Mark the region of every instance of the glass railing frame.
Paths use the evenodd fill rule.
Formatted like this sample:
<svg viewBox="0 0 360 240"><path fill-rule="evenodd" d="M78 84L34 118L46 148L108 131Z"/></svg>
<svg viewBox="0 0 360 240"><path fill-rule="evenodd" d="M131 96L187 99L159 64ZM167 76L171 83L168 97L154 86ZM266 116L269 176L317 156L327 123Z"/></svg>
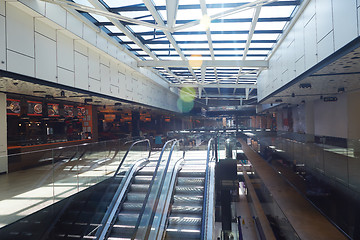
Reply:
<svg viewBox="0 0 360 240"><path fill-rule="evenodd" d="M104 239L106 235L114 220L114 217L119 206L123 199L125 195L126 190L130 183L137 169L141 166L149 162L150 155L152 150L149 139L144 139L133 142L123 157L118 167L113 176L113 178L117 176L120 170L130 151L137 145L143 143L147 143L147 149L149 152L147 157L137 160L130 168L127 172L122 182L120 183L118 188L105 214L101 223L96 231L96 239ZM128 141L124 144L129 143Z"/></svg>
<svg viewBox="0 0 360 240"><path fill-rule="evenodd" d="M214 208L214 206L210 206L210 204L216 203L209 198L214 196L210 196L210 190L209 186L211 178L210 177L213 173L214 169L214 165L216 160L216 152L215 152L217 139L211 138L208 142L207 156L206 163L205 177L204 184L203 208L202 217L202 223L200 239L202 240L207 239L212 239L213 224L214 218L208 219L208 213L209 213L211 209L209 208ZM212 232L211 233L210 235L208 231ZM212 166L209 165L212 164Z"/></svg>
<svg viewBox="0 0 360 240"><path fill-rule="evenodd" d="M157 193L157 198L161 193L161 191L163 187L163 184L165 180L167 170L171 160L172 154L177 143L179 143L183 141L183 140L172 139L172 140L167 141L164 146L161 154L158 161L157 165L155 169L154 174L144 201L144 203L140 212L139 217L135 226L135 230L132 239L138 239L137 237L138 231L143 215L145 211L146 205L148 201L150 194L151 193L153 189L151 188L154 186L155 180L161 161L163 153L167 144L173 142L171 147L167 161L163 171L164 173L159 181L160 181L159 188L158 186ZM146 240L150 233L150 230L154 216L154 211L158 205L156 204L152 206L152 212L150 217L148 218L149 222L145 231L144 232L145 236L142 238ZM184 158L185 152L183 149L183 153L182 158Z"/></svg>

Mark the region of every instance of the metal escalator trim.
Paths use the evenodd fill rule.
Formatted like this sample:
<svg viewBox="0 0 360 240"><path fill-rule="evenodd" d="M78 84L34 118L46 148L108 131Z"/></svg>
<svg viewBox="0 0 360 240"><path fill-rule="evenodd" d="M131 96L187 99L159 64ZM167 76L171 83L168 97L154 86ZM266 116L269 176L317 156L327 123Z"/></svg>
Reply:
<svg viewBox="0 0 360 240"><path fill-rule="evenodd" d="M202 217L201 238L202 240L207 239L212 239L213 232L214 228L215 219L214 219L215 203L214 199L215 195L214 190L215 178L214 174L216 153L216 149L215 145L216 141L212 138L211 138L208 143L207 155L205 175L204 191L204 195L203 210Z"/></svg>
<svg viewBox="0 0 360 240"><path fill-rule="evenodd" d="M182 163L183 163L184 159L182 158L177 161L174 165L173 170L170 177L170 183L168 187L167 188L163 188L163 191L166 190L166 196L162 202L159 202L157 212L159 211L159 220L155 222L153 222L151 229L155 229L155 231L150 232L149 239L162 239L163 235L165 231L166 221L170 213L169 209L171 200L174 193L175 186L178 173L180 171Z"/></svg>
<svg viewBox="0 0 360 240"><path fill-rule="evenodd" d="M174 139L165 143L154 173L153 178L150 184L143 207L140 213L138 221L136 225L135 232L133 236L134 239L147 239L149 235L158 203L158 201L151 202L150 204L148 200L151 193L155 194L154 193L152 187L153 189L156 177L158 182L158 186L155 190L156 195L154 199L159 199L159 197L163 188L165 179L175 147L180 144L183 140L178 140ZM166 145L172 143L170 151L162 173L161 176L157 176L159 167L161 163L166 161L161 161L163 153L166 147ZM180 159L184 159L184 150L182 156ZM140 226L143 226L143 229L138 230Z"/></svg>
<svg viewBox="0 0 360 240"><path fill-rule="evenodd" d="M135 141L129 148L122 159L117 169L114 174L114 176L116 176L120 170L128 154L132 149L134 146L138 144L143 142L147 142L148 144L148 148L149 152L147 158L144 159L149 159L151 154L151 150L150 141L149 139L145 139L143 140ZM115 155L114 158L116 157Z"/></svg>
<svg viewBox="0 0 360 240"><path fill-rule="evenodd" d="M141 167L145 165L151 161L143 159L138 161L129 169L125 175L123 180L119 186L107 211L104 216L101 224L99 228L96 233L96 239L104 239L110 228L116 218L117 213L119 210L120 205L124 198L129 187L130 187L132 179L137 171L139 167Z"/></svg>

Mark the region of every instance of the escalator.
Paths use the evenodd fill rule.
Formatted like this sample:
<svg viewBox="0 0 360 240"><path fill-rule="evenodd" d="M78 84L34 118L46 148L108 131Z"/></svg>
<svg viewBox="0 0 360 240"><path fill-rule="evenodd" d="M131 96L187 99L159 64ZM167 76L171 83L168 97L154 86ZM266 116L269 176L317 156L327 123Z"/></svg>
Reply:
<svg viewBox="0 0 360 240"><path fill-rule="evenodd" d="M135 226L139 217L139 214L144 203L145 198L153 176L156 165L156 162L151 162L137 172L130 187L127 193L124 201L121 205L117 218L109 233L108 237L110 238L120 236L123 238L131 238L135 232Z"/></svg>
<svg viewBox="0 0 360 240"><path fill-rule="evenodd" d="M168 225L165 234L165 239L200 239L201 235L201 229L203 206L204 189L205 167L205 163L195 165L190 162L186 162L183 166L178 175L175 191L172 202L171 211L168 220Z"/></svg>

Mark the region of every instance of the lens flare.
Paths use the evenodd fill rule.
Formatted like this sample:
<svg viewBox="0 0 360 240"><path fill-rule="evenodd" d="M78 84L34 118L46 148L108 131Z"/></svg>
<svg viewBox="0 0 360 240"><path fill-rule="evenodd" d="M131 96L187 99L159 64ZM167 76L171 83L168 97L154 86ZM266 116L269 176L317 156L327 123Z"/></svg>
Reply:
<svg viewBox="0 0 360 240"><path fill-rule="evenodd" d="M203 15L201 19L200 20L200 25L206 30L208 30L210 26L211 22L211 18L207 15Z"/></svg>
<svg viewBox="0 0 360 240"><path fill-rule="evenodd" d="M194 88L190 87L185 87L180 90L180 99L185 102L190 102L194 101L194 99L196 95L196 90Z"/></svg>
<svg viewBox="0 0 360 240"><path fill-rule="evenodd" d="M202 57L202 55L191 55L189 58L189 65L191 68L195 68L196 69L200 68L203 62Z"/></svg>
<svg viewBox="0 0 360 240"><path fill-rule="evenodd" d="M182 113L186 113L190 112L193 108L194 107L194 103L193 101L189 102L187 102L183 101L180 97L177 101L177 106L180 112Z"/></svg>

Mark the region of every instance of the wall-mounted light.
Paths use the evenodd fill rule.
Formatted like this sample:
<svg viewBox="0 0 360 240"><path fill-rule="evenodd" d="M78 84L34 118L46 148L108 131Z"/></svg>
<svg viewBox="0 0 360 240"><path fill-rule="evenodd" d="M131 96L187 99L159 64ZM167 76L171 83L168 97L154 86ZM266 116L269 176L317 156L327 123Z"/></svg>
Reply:
<svg viewBox="0 0 360 240"><path fill-rule="evenodd" d="M312 87L311 83L301 83L300 85L299 83L299 88L311 88Z"/></svg>
<svg viewBox="0 0 360 240"><path fill-rule="evenodd" d="M339 87L337 91L339 92L337 93L341 93L345 92L345 88L343 87Z"/></svg>
<svg viewBox="0 0 360 240"><path fill-rule="evenodd" d="M63 91L61 91L60 94L61 97L65 97L65 92Z"/></svg>
<svg viewBox="0 0 360 240"><path fill-rule="evenodd" d="M337 97L324 97L323 100L325 102L333 102L338 100Z"/></svg>
<svg viewBox="0 0 360 240"><path fill-rule="evenodd" d="M278 103L279 102L283 102L282 99L277 99L274 101Z"/></svg>
<svg viewBox="0 0 360 240"><path fill-rule="evenodd" d="M295 97L295 93L293 93L292 92L291 97Z"/></svg>

